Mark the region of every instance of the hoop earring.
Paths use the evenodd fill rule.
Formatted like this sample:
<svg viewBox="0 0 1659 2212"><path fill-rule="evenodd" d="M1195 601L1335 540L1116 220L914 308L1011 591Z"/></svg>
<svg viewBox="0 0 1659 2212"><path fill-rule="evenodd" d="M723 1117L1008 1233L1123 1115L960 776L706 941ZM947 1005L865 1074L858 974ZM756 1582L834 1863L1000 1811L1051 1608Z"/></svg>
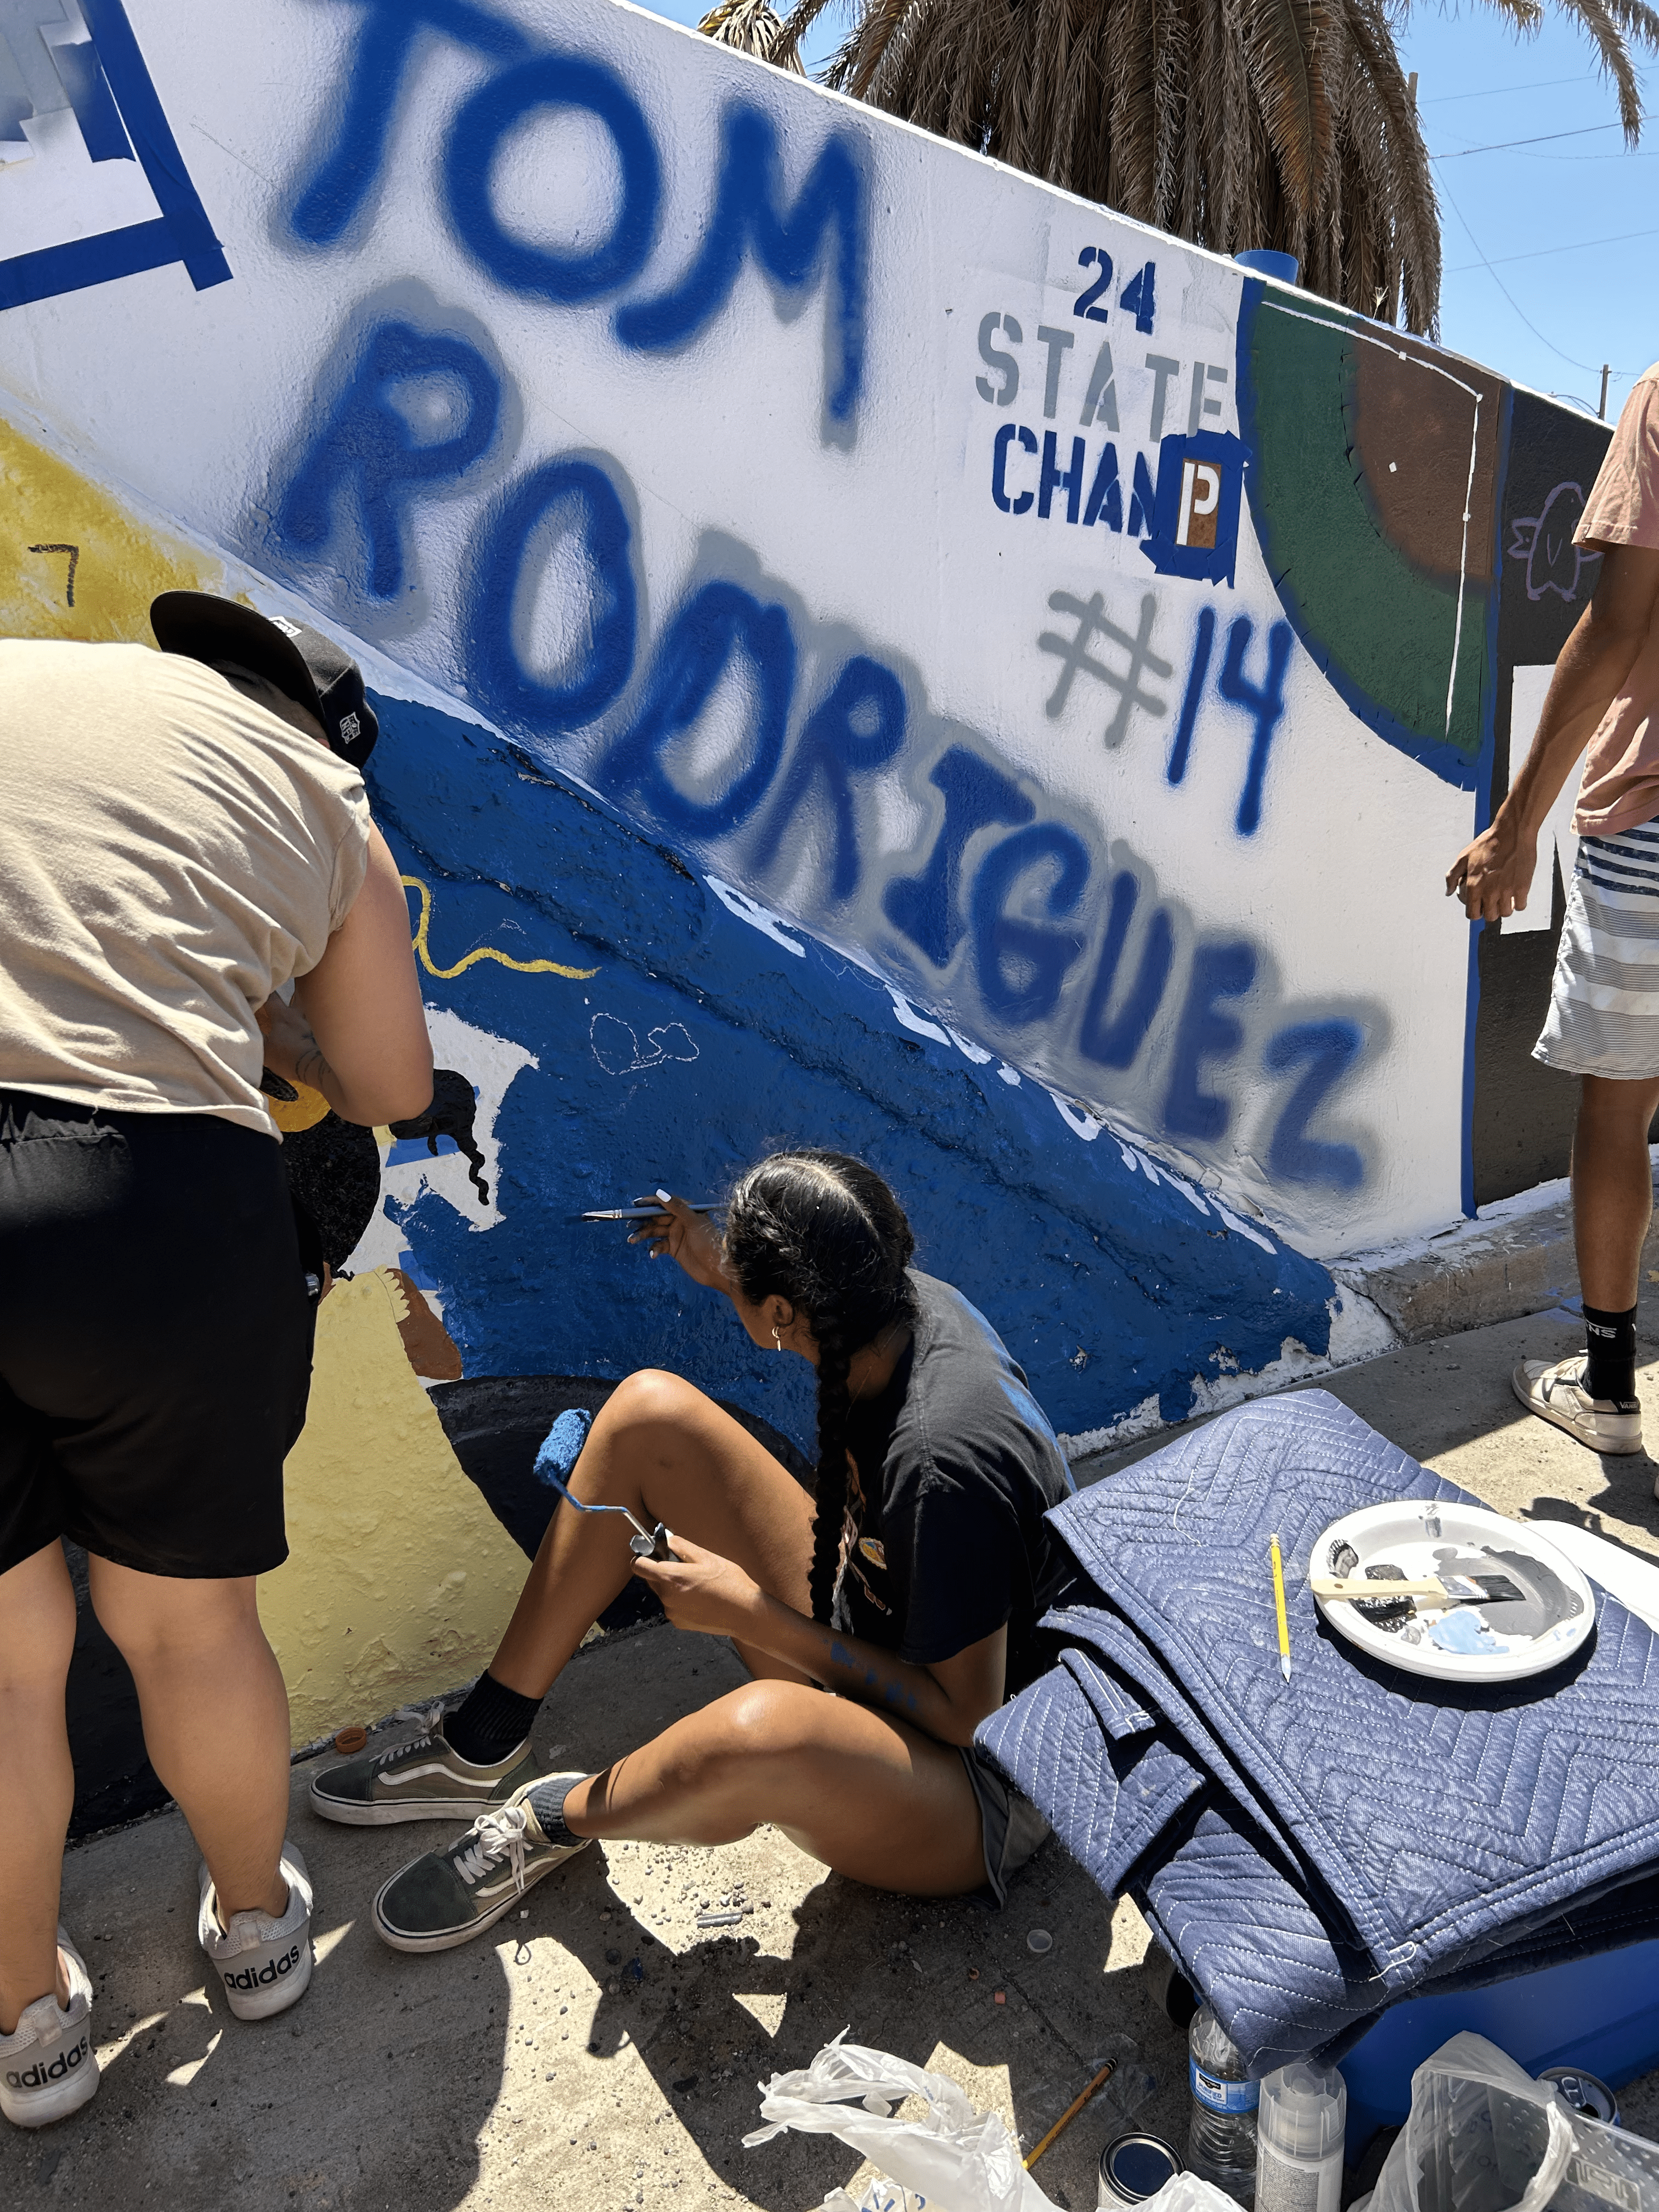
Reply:
<svg viewBox="0 0 1659 2212"><path fill-rule="evenodd" d="M775 1350L781 1352L782 1348L778 1325L775 1322L772 1327L772 1334L774 1340Z"/></svg>

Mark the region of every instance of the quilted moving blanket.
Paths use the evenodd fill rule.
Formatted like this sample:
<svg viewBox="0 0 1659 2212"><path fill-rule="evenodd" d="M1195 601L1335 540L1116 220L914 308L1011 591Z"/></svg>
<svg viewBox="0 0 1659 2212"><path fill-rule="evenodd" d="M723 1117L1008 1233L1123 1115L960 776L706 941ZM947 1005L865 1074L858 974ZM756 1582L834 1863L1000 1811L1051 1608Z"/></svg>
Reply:
<svg viewBox="0 0 1659 2212"><path fill-rule="evenodd" d="M1460 1499L1466 1495L1411 1460L1322 1391L1249 1405L1067 1501L1051 1516L1098 1595L1048 1617L1072 1644L1061 1663L986 1723L980 1741L1109 1894L1130 1886L1247 2052L1318 2049L1400 1995L1534 1966L1586 1945L1587 1907L1608 1942L1659 1905L1655 1884L1607 1899L1659 1862L1659 1638L1605 1597L1592 1644L1553 1674L1471 1692L1379 1667L1323 1627L1306 1585L1311 1544L1341 1514L1392 1498ZM1294 1670L1281 1679L1267 1546L1273 1530L1283 1544Z"/></svg>

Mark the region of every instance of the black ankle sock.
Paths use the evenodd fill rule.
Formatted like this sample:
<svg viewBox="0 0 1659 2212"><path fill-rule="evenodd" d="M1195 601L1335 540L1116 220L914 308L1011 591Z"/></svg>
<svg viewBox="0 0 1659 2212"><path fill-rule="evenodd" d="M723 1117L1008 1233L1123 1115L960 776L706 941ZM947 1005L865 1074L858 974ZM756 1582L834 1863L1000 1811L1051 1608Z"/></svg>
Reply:
<svg viewBox="0 0 1659 2212"><path fill-rule="evenodd" d="M499 1763L527 1738L542 1701L513 1692L485 1671L461 1705L444 1719L441 1732L457 1755L471 1765L488 1765Z"/></svg>
<svg viewBox="0 0 1659 2212"><path fill-rule="evenodd" d="M527 1792L527 1802L549 1844L562 1846L572 1845L582 1841L564 1823L562 1808L573 1782L556 1779L537 1784Z"/></svg>
<svg viewBox="0 0 1659 2212"><path fill-rule="evenodd" d="M1585 1387L1592 1397L1612 1401L1620 1412L1635 1412L1640 1410L1635 1386L1635 1334L1636 1306L1623 1313L1595 1309L1585 1303L1583 1310L1586 1328L1588 1354Z"/></svg>

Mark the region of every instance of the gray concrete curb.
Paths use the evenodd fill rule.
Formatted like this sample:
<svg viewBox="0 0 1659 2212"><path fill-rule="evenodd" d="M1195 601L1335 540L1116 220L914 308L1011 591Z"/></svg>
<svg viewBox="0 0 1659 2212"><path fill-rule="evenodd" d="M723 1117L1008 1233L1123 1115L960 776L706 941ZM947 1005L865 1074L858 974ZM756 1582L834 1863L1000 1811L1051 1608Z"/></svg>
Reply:
<svg viewBox="0 0 1659 2212"><path fill-rule="evenodd" d="M1409 1345L1524 1316L1577 1299L1580 1289L1574 1253L1571 1201L1564 1182L1548 1185L1413 1246L1389 1253L1356 1255L1330 1263L1336 1280L1370 1299ZM1642 1257L1640 1285L1659 1280L1659 1229L1650 1226Z"/></svg>

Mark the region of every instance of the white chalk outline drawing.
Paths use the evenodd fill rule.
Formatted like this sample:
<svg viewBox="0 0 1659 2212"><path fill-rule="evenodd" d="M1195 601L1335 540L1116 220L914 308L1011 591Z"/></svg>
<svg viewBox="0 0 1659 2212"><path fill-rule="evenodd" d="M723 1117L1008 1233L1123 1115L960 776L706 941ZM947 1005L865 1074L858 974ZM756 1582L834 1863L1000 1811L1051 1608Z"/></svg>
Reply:
<svg viewBox="0 0 1659 2212"><path fill-rule="evenodd" d="M1336 319L1291 309L1272 297L1264 297L1262 305L1276 312L1395 353L1401 361L1445 378L1472 398L1474 408L1460 553L1459 586L1445 716L1445 738L1449 739L1466 592L1468 544L1472 513L1473 484L1477 465L1479 427L1484 394L1434 362L1422 360L1407 350Z"/></svg>
<svg viewBox="0 0 1659 2212"><path fill-rule="evenodd" d="M654 1048L642 1055L636 1031L624 1018L602 1011L591 1017L589 1036L593 1055L604 1071L613 1077L651 1070L672 1062L689 1064L700 1058L698 1048L683 1024L676 1021L653 1026L647 1032L647 1043ZM620 1056L620 1041L611 1042L609 1029L605 1033L608 1050L601 1048L599 1025L603 1023L626 1032L629 1058L625 1064L612 1065ZM682 1050L672 1041L677 1038L684 1045Z"/></svg>

